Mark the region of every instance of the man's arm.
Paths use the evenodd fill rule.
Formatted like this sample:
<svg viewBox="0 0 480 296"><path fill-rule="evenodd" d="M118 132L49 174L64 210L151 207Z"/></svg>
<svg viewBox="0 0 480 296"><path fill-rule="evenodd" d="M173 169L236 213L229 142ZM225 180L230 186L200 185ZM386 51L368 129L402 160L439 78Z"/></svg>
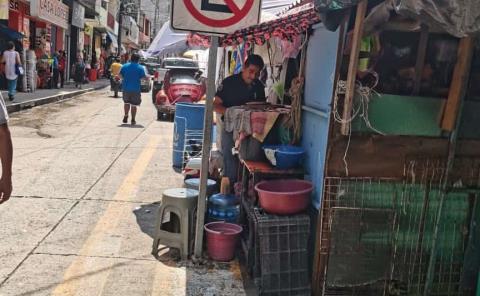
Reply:
<svg viewBox="0 0 480 296"><path fill-rule="evenodd" d="M2 165L2 175L0 179L0 204L8 200L10 197L12 190L12 162L13 150L11 137L9 129L7 124L2 124L0 127L0 157Z"/></svg>
<svg viewBox="0 0 480 296"><path fill-rule="evenodd" d="M223 102L221 98L217 96L214 97L214 103L213 101L214 107L214 111L219 114L224 115L224 114L226 110L227 109L223 106Z"/></svg>

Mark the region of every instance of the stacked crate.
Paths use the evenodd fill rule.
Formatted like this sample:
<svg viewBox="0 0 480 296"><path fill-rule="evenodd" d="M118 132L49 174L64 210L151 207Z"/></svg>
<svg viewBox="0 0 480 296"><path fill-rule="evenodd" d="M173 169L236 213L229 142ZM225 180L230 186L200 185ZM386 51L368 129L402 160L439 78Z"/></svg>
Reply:
<svg viewBox="0 0 480 296"><path fill-rule="evenodd" d="M261 295L311 295L310 280L310 275L308 267L308 242L310 226L310 220L308 215L304 214L289 216L280 216L267 214L258 208L254 208L253 211L255 227L254 248L254 257L252 269L252 274Z"/></svg>

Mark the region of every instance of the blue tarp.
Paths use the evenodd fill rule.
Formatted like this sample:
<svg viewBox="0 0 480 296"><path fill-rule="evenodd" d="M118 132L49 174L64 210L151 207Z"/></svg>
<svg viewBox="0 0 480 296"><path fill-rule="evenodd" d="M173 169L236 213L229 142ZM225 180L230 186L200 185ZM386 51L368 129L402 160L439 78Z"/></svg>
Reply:
<svg viewBox="0 0 480 296"><path fill-rule="evenodd" d="M2 24L0 24L0 34L2 34L6 36L10 39L19 40L17 39L21 39L25 36L24 35L18 32L13 30L6 26Z"/></svg>
<svg viewBox="0 0 480 296"><path fill-rule="evenodd" d="M107 31L107 36L110 40L111 41L114 48L118 48L118 41L116 36L112 33Z"/></svg>

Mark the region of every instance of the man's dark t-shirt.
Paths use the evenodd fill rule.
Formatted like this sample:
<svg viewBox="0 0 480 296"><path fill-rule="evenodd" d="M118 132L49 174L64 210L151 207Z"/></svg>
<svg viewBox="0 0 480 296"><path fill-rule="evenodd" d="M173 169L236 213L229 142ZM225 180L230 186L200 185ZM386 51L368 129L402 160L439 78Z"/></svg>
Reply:
<svg viewBox="0 0 480 296"><path fill-rule="evenodd" d="M223 102L223 106L227 108L236 106L240 106L245 104L249 102L260 101L266 101L265 95L264 86L257 78L250 86L245 83L240 74L236 74L226 78L219 87L216 94Z"/></svg>

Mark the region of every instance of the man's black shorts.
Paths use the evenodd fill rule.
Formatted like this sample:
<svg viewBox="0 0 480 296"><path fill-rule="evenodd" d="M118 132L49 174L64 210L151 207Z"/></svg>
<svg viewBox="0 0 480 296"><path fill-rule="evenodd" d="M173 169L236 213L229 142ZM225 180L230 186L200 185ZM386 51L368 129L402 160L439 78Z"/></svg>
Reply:
<svg viewBox="0 0 480 296"><path fill-rule="evenodd" d="M141 93L139 92L125 92L124 90L123 95L123 100L125 104L129 104L135 106L140 106L141 102Z"/></svg>

